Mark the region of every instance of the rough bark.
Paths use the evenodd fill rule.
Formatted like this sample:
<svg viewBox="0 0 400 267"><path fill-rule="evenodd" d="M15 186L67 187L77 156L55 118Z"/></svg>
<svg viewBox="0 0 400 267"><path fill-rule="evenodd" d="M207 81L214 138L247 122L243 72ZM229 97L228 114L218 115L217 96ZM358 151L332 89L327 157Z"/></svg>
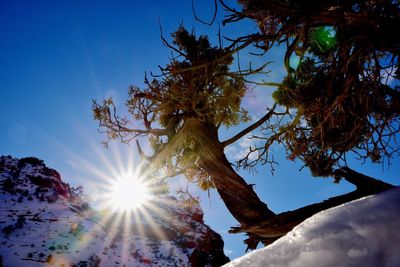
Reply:
<svg viewBox="0 0 400 267"><path fill-rule="evenodd" d="M259 198L251 185L247 184L243 178L234 170L224 154L222 143L218 140L217 129L214 127L200 124L196 131L196 135L201 145L200 153L199 166L209 174L221 198L232 215L243 227L275 217L275 214Z"/></svg>
<svg viewBox="0 0 400 267"><path fill-rule="evenodd" d="M192 121L183 127L182 136L195 132L197 142L199 146L199 167L203 169L211 178L221 198L230 212L236 220L240 223L239 227L232 228L231 233L246 233L249 237L245 242L250 249L254 249L260 241L267 245L284 235L306 219L319 212L362 197L382 192L394 187L386 183L359 173L346 167L335 171L335 175L341 176L347 181L356 186L356 190L346 194L328 199L322 202L310 205L291 211L276 214L268 208L266 204L260 200L251 185L247 184L243 178L234 170L224 154L224 143L219 141L217 128L212 125L202 123L198 121Z"/></svg>

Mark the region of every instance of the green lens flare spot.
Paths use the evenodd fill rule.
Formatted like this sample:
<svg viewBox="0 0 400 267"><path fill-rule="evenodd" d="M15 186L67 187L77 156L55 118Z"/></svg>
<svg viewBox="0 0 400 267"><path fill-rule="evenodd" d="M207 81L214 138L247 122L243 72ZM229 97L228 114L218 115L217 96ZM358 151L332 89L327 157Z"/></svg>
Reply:
<svg viewBox="0 0 400 267"><path fill-rule="evenodd" d="M300 63L300 57L294 54L292 54L290 58L289 63L290 67L294 69L295 70L297 69Z"/></svg>
<svg viewBox="0 0 400 267"><path fill-rule="evenodd" d="M321 26L323 27L318 27L314 28L311 32L311 44L317 49L321 52L326 52L332 49L337 43L336 34L336 30L331 26Z"/></svg>

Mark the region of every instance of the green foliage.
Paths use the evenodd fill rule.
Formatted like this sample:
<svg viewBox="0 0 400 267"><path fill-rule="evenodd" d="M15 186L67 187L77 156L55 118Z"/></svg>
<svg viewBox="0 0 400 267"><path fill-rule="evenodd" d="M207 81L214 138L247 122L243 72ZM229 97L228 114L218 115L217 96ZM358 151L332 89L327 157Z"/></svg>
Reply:
<svg viewBox="0 0 400 267"><path fill-rule="evenodd" d="M279 87L273 92L272 96L276 103L280 105L285 106L289 108L294 108L297 106L294 91L296 87L296 80L291 76L286 76Z"/></svg>

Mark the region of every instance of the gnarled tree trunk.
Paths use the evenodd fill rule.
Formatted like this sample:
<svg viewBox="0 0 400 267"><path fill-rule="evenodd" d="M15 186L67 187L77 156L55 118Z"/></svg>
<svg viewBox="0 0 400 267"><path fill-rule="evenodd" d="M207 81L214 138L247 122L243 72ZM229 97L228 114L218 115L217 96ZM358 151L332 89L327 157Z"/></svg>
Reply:
<svg viewBox="0 0 400 267"><path fill-rule="evenodd" d="M247 184L243 178L235 172L230 163L227 159L224 153L223 146L218 139L217 127L210 125L198 124L196 127L196 139L199 143L200 147L199 156L199 166L209 174L221 198L232 215L242 226L246 226L269 219L274 217L275 215L259 198L253 189L251 185Z"/></svg>
<svg viewBox="0 0 400 267"><path fill-rule="evenodd" d="M336 175L342 176L347 181L355 185L357 189L350 193L328 199L320 203L310 205L291 211L276 214L268 208L266 204L260 200L251 185L247 184L243 178L234 170L224 154L224 145L219 141L217 129L215 126L203 123L194 120L183 127L183 132L190 135L195 133L197 143L199 147L199 166L209 174L221 198L232 215L241 225L238 227L232 228L231 233L246 233L249 237L245 242L250 249L254 249L260 241L266 245L271 243L293 229L297 225L306 219L318 212L365 196L378 193L394 187L391 185L356 172L348 168L343 168L336 171Z"/></svg>

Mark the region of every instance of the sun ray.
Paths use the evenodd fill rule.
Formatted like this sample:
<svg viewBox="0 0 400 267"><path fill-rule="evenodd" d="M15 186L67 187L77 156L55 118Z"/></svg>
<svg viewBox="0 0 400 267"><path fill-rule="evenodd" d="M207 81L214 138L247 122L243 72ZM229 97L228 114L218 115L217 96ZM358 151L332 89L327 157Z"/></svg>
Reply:
<svg viewBox="0 0 400 267"><path fill-rule="evenodd" d="M133 218L133 220L135 223L131 225L132 229L136 231L133 231L136 233L142 238L146 237L146 232L144 228L144 226L141 222L141 210L140 208L132 212Z"/></svg>
<svg viewBox="0 0 400 267"><path fill-rule="evenodd" d="M91 147L91 151L83 151L83 153L76 153L71 151L66 147L60 141L56 140L59 146L63 147L63 152L69 155L76 168L79 168L80 174L85 176L78 179L85 181L85 189L89 190L93 207L100 214L98 218L93 221L97 223L90 229L86 229L82 234L81 240L76 242L73 246L78 250L93 238L97 232L102 231L107 232L104 241L98 248L101 256L106 247L110 247L115 238L122 238L118 242L121 255L124 262L128 263L132 246L139 240L143 240L151 235L159 239L163 240L167 239L167 236L158 225L158 217L163 218L166 214L158 205L157 199L152 191L147 178L154 175L142 165L137 163L137 158L135 153L130 149L117 145L111 147L107 150L101 149L97 143L92 140L88 140ZM162 202L161 206L166 203Z"/></svg>
<svg viewBox="0 0 400 267"><path fill-rule="evenodd" d="M117 146L112 150L113 154L113 158L115 159L116 168L117 172L127 173L128 171L128 170L132 164L124 164L124 160L122 158L120 148L121 147Z"/></svg>
<svg viewBox="0 0 400 267"><path fill-rule="evenodd" d="M162 231L160 227L156 223L152 216L149 214L150 208L149 210L149 206L147 206L147 209L141 209L141 213L145 219L146 222L150 229L155 235L155 236L161 240L166 240L167 238L166 234Z"/></svg>
<svg viewBox="0 0 400 267"><path fill-rule="evenodd" d="M96 155L101 161L103 163L107 170L107 172L103 172L104 175L112 175L112 177L117 177L119 174L120 168L115 167L116 165L118 166L122 163L118 162L121 160L114 160L114 162L111 162L107 157L105 154L104 150L101 150L98 145L98 144L93 143L93 141L90 142L92 143L90 143L94 150ZM117 150L117 146L113 146L114 147L110 150L114 151ZM106 182L108 178L106 177L104 179Z"/></svg>
<svg viewBox="0 0 400 267"><path fill-rule="evenodd" d="M92 229L88 229L88 231L83 234L81 240L72 244L73 246L73 250L76 251L82 251L81 248L85 246L85 245L92 239L90 238L95 236L96 232L101 231L105 231L105 225L107 225L107 224L115 219L113 214L106 214L101 217L100 221L96 222L96 226ZM98 253L101 254L102 251ZM86 242L82 242L82 240L84 241Z"/></svg>
<svg viewBox="0 0 400 267"><path fill-rule="evenodd" d="M118 234L118 229L120 229L123 213L114 213L113 215L113 219L111 224L107 226L107 229L105 230L107 233L106 239L104 241L104 248L112 248L114 244L116 238Z"/></svg>
<svg viewBox="0 0 400 267"><path fill-rule="evenodd" d="M148 209L155 213L161 218L168 218L168 213L165 208L162 208L162 206L166 204L170 204L169 201L164 199L161 201L155 198L151 199L148 203L146 203L147 210Z"/></svg>
<svg viewBox="0 0 400 267"><path fill-rule="evenodd" d="M122 235L121 245L122 243L121 250L121 256L122 264L128 264L129 252L128 253L129 247L129 241L131 236L131 232L129 228L129 227L131 216L129 211L124 214L123 230Z"/></svg>
<svg viewBox="0 0 400 267"><path fill-rule="evenodd" d="M112 182L111 188L109 194L110 199L110 203L113 209L119 211L124 212L135 209L139 207L149 200L150 196L147 185L139 178L134 175L123 175L119 177L119 178Z"/></svg>
<svg viewBox="0 0 400 267"><path fill-rule="evenodd" d="M137 156L131 147L125 146L118 144L114 144L107 150L102 148L97 142L92 139L82 125L81 130L86 141L89 145L89 149L77 152L73 151L60 140L36 126L35 132L48 137L49 143L56 148L72 162L68 165L72 168L67 175L75 179L71 184L80 184L84 186L85 194L89 195L91 200L91 206L95 215L92 221L96 223L90 228L84 229L79 238L72 242L71 249L80 254L85 252L82 248L86 246L95 239L99 232L106 232L104 242L96 246L99 251L98 255L102 257L104 249L109 246L115 238L117 234L122 233L121 251L123 258L129 259L131 246L138 242L144 244L143 248L147 249L150 254L151 252L146 241L148 236L152 235L156 236L160 239L167 239L166 235L158 224L160 217L161 219L167 214L157 205L164 206L165 202L157 202L156 198L151 190L146 188L148 184L145 180L149 177L154 176L150 169L138 164L138 160ZM150 191L148 196L138 205L128 208L116 208L112 203L113 186L122 178L127 176L136 179L143 183L145 189ZM126 190L128 196L133 193L132 186ZM149 145L144 142L143 146L144 150ZM86 218L90 218L91 214L85 214ZM121 206L125 204L122 200Z"/></svg>

